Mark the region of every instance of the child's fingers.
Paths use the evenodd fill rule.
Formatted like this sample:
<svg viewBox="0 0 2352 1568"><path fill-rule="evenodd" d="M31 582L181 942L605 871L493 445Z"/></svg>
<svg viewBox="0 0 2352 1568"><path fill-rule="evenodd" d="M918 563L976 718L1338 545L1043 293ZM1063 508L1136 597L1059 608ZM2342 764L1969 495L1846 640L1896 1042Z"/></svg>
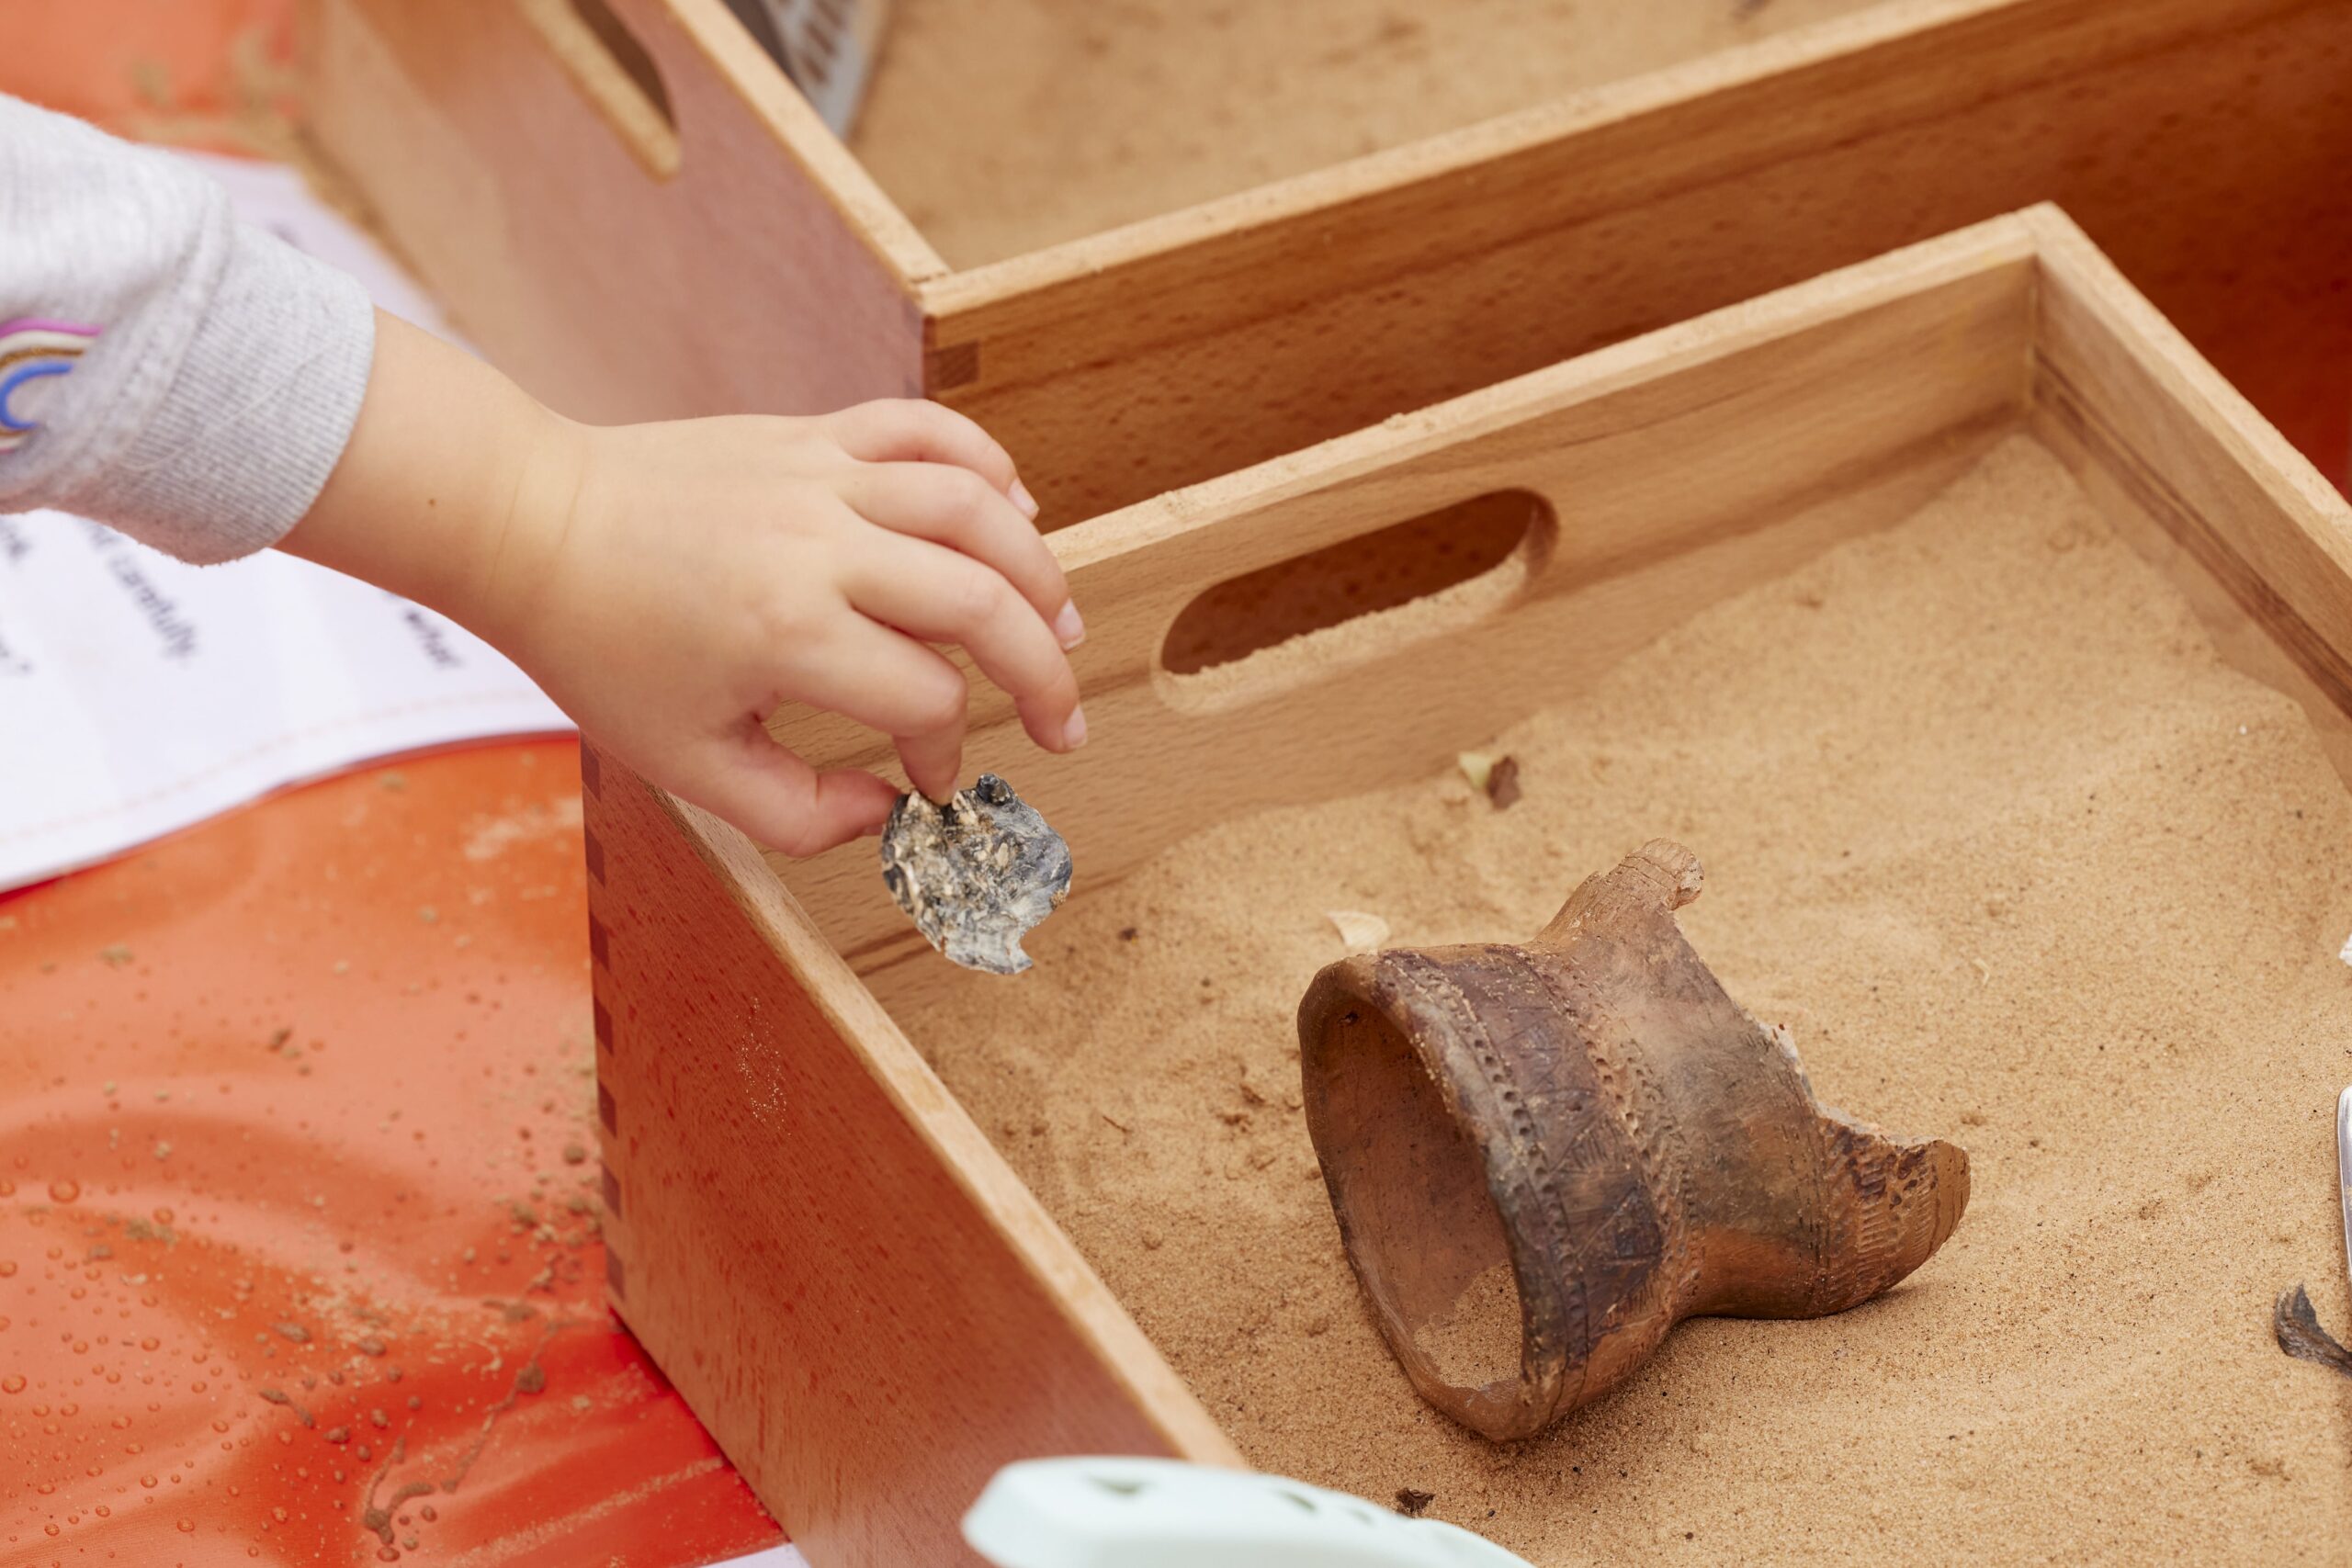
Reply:
<svg viewBox="0 0 2352 1568"><path fill-rule="evenodd" d="M956 465L978 474L1033 519L1038 508L1020 481L1012 459L1004 448L970 418L935 403L920 400L882 400L861 404L826 416L825 425L846 454L865 463L925 462Z"/></svg>
<svg viewBox="0 0 2352 1568"><path fill-rule="evenodd" d="M963 672L937 651L862 615L842 617L842 625L795 653L785 682L795 699L836 713L892 738L913 786L933 800L944 800L956 788L968 703L968 687Z"/></svg>
<svg viewBox="0 0 2352 1568"><path fill-rule="evenodd" d="M887 782L868 773L845 770L820 773L772 739L757 722L747 717L741 731L718 743L719 751L707 775L685 796L731 823L762 844L797 858L814 854L881 829L898 795Z"/></svg>
<svg viewBox="0 0 2352 1568"><path fill-rule="evenodd" d="M956 549L984 563L1008 580L1047 622L1065 649L1076 646L1083 634L1061 566L1041 535L1008 500L971 470L936 464L896 462L864 464L837 481L836 493L861 516L884 528Z"/></svg>
<svg viewBox="0 0 2352 1568"><path fill-rule="evenodd" d="M881 534L844 571L841 587L854 608L917 638L962 646L989 679L1013 698L1030 737L1050 751L1074 750L1086 738L1076 678L1054 632L1007 579L969 558L925 541Z"/></svg>

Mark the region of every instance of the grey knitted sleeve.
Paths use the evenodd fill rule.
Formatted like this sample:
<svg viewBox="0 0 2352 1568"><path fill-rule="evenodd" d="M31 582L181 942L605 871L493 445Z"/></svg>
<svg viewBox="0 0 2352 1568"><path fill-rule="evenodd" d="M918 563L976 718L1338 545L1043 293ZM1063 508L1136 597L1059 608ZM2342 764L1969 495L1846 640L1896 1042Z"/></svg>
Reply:
<svg viewBox="0 0 2352 1568"><path fill-rule="evenodd" d="M310 508L347 444L364 393L375 346L373 308L359 283L233 218L225 192L193 168L164 153L118 141L82 123L0 95L0 513L54 507L96 519L186 560L221 562L277 542Z"/></svg>

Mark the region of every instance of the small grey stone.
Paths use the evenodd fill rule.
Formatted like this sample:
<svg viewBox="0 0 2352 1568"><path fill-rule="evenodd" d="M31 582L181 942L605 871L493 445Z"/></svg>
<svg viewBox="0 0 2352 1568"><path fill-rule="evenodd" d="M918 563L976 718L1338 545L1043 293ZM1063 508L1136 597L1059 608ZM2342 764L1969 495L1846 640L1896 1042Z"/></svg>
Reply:
<svg viewBox="0 0 2352 1568"><path fill-rule="evenodd" d="M885 829L880 852L885 883L896 901L935 948L959 965L997 974L1018 974L1033 966L1020 939L1050 914L1067 894L1073 870L1067 843L997 775L985 773L943 806L912 792L900 797Z"/></svg>

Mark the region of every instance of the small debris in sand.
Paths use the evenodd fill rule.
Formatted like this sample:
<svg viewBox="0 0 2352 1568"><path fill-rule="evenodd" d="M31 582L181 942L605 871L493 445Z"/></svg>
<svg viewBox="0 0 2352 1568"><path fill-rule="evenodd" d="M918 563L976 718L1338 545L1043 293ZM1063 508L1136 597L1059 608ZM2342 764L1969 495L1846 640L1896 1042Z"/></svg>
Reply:
<svg viewBox="0 0 2352 1568"><path fill-rule="evenodd" d="M2338 954L2339 960L2348 965L2352 965L2352 936L2347 936Z"/></svg>
<svg viewBox="0 0 2352 1568"><path fill-rule="evenodd" d="M1515 757L1506 756L1498 761L1490 771L1486 788L1487 795L1497 810L1506 809L1521 798L1521 792L1519 781L1520 766Z"/></svg>
<svg viewBox="0 0 2352 1568"><path fill-rule="evenodd" d="M1410 1487L1397 1489L1396 1495L1396 1511L1408 1517L1420 1517L1434 1499L1433 1493Z"/></svg>
<svg viewBox="0 0 2352 1568"><path fill-rule="evenodd" d="M587 1158L587 1150L583 1145L577 1143L566 1144L561 1152L561 1157L567 1165L582 1165Z"/></svg>
<svg viewBox="0 0 2352 1568"><path fill-rule="evenodd" d="M2325 1366L2352 1378L2352 1351L2333 1337L2317 1321L2315 1311L2301 1283L2279 1294L2274 1306L2273 1332L2279 1348L2287 1354Z"/></svg>
<svg viewBox="0 0 2352 1568"><path fill-rule="evenodd" d="M1347 952L1353 953L1374 951L1386 942L1391 933L1388 922L1380 916L1363 911L1334 910L1327 912L1327 917L1336 929Z"/></svg>
<svg viewBox="0 0 2352 1568"><path fill-rule="evenodd" d="M300 1344L308 1342L311 1337L309 1331L300 1325L289 1322L281 1322L274 1325L277 1333L290 1341Z"/></svg>
<svg viewBox="0 0 2352 1568"><path fill-rule="evenodd" d="M1458 754L1456 764L1474 790L1486 795L1497 810L1506 808L1521 798L1518 760L1510 754L1474 751Z"/></svg>

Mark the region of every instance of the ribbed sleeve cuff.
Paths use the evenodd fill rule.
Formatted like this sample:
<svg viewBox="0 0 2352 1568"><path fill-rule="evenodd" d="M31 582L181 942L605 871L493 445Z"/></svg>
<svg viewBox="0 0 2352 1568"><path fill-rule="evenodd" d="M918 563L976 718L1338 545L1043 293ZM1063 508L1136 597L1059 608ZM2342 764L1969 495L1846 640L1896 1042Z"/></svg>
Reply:
<svg viewBox="0 0 2352 1568"><path fill-rule="evenodd" d="M63 506L97 517L172 555L202 565L233 558L275 544L310 510L349 441L365 393L374 353L374 309L361 284L259 230L238 223L232 228L228 255L170 383L127 441Z"/></svg>

